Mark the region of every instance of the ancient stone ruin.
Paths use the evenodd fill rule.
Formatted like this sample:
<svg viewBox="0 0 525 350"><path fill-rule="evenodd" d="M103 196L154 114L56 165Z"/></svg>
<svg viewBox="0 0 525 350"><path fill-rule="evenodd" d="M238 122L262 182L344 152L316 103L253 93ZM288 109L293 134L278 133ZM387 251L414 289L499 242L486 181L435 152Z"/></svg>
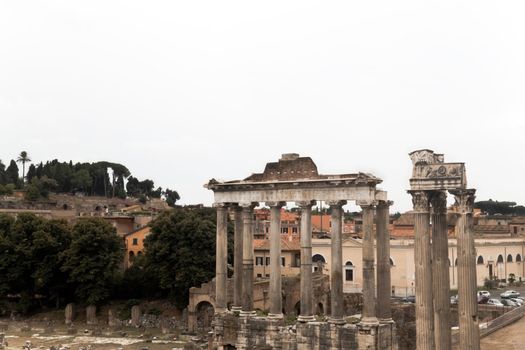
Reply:
<svg viewBox="0 0 525 350"><path fill-rule="evenodd" d="M479 350L480 346L478 311L476 295L476 257L472 227L473 223L472 216L475 190L467 188L466 172L464 163L444 163L444 156L427 149L410 152L413 168L413 172L408 193L412 194L415 216L415 269L416 291L416 341L418 350L451 349L449 260L448 255L447 222L447 191L455 196L456 203L458 251L458 284L459 306L459 349Z"/></svg>
<svg viewBox="0 0 525 350"><path fill-rule="evenodd" d="M252 349L257 348L298 349L397 349L394 323L391 317L390 294L390 277L388 217L390 203L387 198L387 193L375 187L383 181L371 174L357 173L333 175L323 175L318 173L316 164L308 157L301 157L297 154L285 154L278 162L268 163L263 173L254 174L242 180L226 181L210 180L206 187L214 192L215 205L217 212L217 232L215 294L215 312L212 328L211 347L221 349ZM343 304L343 277L342 244L343 206L349 201L355 201L363 209L363 307L361 321L355 325L346 322ZM280 209L288 202L295 202L301 210L301 232L300 315L294 327L285 327L282 302L281 265ZM331 257L329 318L327 322L317 321L313 313L312 292L312 242L311 208L319 200L328 202L331 212ZM253 303L253 209L262 202L270 207L271 215L270 237L270 283L269 287L270 311L268 317L256 316ZM233 214L234 228L234 273L233 304L231 308L227 308L227 224L230 210ZM377 239L377 277L375 272L374 235ZM376 215L376 229L374 233L374 211Z"/></svg>

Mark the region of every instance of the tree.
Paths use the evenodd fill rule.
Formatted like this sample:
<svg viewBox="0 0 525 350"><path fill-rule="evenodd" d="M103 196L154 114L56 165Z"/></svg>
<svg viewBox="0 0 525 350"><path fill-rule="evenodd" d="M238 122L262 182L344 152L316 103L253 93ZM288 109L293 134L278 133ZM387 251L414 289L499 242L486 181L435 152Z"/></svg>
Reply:
<svg viewBox="0 0 525 350"><path fill-rule="evenodd" d="M85 169L80 169L74 173L73 178L71 182L74 190L80 190L86 193L91 185L92 180L90 175L88 171Z"/></svg>
<svg viewBox="0 0 525 350"><path fill-rule="evenodd" d="M30 162L31 160L29 157L27 152L26 151L22 151L18 157L16 161L22 163L23 168L23 172L22 181L24 184L25 180L25 163Z"/></svg>
<svg viewBox="0 0 525 350"><path fill-rule="evenodd" d="M17 188L19 184L19 170L17 165L15 161L11 159L10 163L5 172L7 181L7 183L14 183Z"/></svg>
<svg viewBox="0 0 525 350"><path fill-rule="evenodd" d="M172 297L178 306L184 306L188 303L189 288L210 280L214 276L215 262L215 223L204 213L197 210L177 209L164 213L151 222L151 233L145 240L145 259L146 268L154 272L158 279L160 288L164 290Z"/></svg>
<svg viewBox="0 0 525 350"><path fill-rule="evenodd" d="M93 305L97 304L106 299L110 294L112 284L116 279L119 267L122 262L124 248L122 239L118 237L114 228L108 223L102 219L98 218L89 218L80 220L73 228L71 245L64 253L64 263L61 270L69 274L69 282L74 285L75 294L79 300L88 304Z"/></svg>
<svg viewBox="0 0 525 350"><path fill-rule="evenodd" d="M174 190L166 189L164 192L164 197L165 195L166 202L170 207L174 207L177 200L181 199L180 198L179 194Z"/></svg>

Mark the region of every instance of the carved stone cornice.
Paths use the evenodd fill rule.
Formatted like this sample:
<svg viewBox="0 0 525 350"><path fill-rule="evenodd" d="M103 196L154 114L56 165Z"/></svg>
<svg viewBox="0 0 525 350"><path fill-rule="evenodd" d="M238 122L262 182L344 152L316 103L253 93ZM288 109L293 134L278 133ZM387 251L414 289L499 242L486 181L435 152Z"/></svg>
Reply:
<svg viewBox="0 0 525 350"><path fill-rule="evenodd" d="M310 208L315 205L316 205L316 201L314 200L310 201L301 201L295 202L298 207L302 209L306 208Z"/></svg>
<svg viewBox="0 0 525 350"><path fill-rule="evenodd" d="M331 207L341 207L347 203L347 201L345 200L337 200L335 201L326 201L325 203L329 205Z"/></svg>
<svg viewBox="0 0 525 350"><path fill-rule="evenodd" d="M279 202L267 201L269 202L265 202L265 206L266 205L272 208L273 207L281 208L282 207L286 205L286 202L278 201Z"/></svg>
<svg viewBox="0 0 525 350"><path fill-rule="evenodd" d="M429 196L431 207L431 212L434 214L446 214L447 212L447 195L445 191L432 191L434 192L430 192L430 196Z"/></svg>
<svg viewBox="0 0 525 350"><path fill-rule="evenodd" d="M407 192L412 195L412 199L414 211L419 212L429 212L429 192L416 190L414 191L411 190Z"/></svg>
<svg viewBox="0 0 525 350"><path fill-rule="evenodd" d="M456 201L455 205L458 209L458 213L464 213L468 214L473 212L475 198L475 194L476 190L474 189L459 189L457 190L451 190L450 193L454 195Z"/></svg>

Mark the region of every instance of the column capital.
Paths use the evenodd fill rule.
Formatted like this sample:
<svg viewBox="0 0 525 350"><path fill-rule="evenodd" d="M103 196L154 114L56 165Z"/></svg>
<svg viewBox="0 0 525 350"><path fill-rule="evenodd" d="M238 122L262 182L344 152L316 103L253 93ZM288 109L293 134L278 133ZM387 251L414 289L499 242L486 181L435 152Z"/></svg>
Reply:
<svg viewBox="0 0 525 350"><path fill-rule="evenodd" d="M371 208L375 207L378 203L378 201L372 200L359 200L355 202L357 203L356 204L362 208Z"/></svg>
<svg viewBox="0 0 525 350"><path fill-rule="evenodd" d="M228 209L235 211L240 211L238 212L242 211L242 207L237 203L230 203L228 207L230 208Z"/></svg>
<svg viewBox="0 0 525 350"><path fill-rule="evenodd" d="M456 200L455 206L459 209L458 213L472 213L474 205L475 195L476 189L458 189L456 190L450 190L450 193L454 195Z"/></svg>
<svg viewBox="0 0 525 350"><path fill-rule="evenodd" d="M229 204L230 203L220 202L216 202L214 203L213 203L212 207L216 208L217 209L222 209L226 210L228 208Z"/></svg>
<svg viewBox="0 0 525 350"><path fill-rule="evenodd" d="M419 212L429 212L430 208L429 203L430 205L429 198L429 192L427 191L415 190L409 190L408 193L411 194L412 198L413 205L414 211Z"/></svg>
<svg viewBox="0 0 525 350"><path fill-rule="evenodd" d="M431 206L431 210L433 214L446 214L447 212L447 195L445 191L434 191L430 193L429 199Z"/></svg>
<svg viewBox="0 0 525 350"><path fill-rule="evenodd" d="M314 200L310 201L299 201L295 202L297 206L303 209L306 208L310 208L316 204L316 201Z"/></svg>
<svg viewBox="0 0 525 350"><path fill-rule="evenodd" d="M264 203L270 207L276 207L280 208L286 205L286 202L282 201L268 201Z"/></svg>
<svg viewBox="0 0 525 350"><path fill-rule="evenodd" d="M260 204L257 202L241 202L237 204L240 207L244 210L252 210L257 206Z"/></svg>
<svg viewBox="0 0 525 350"><path fill-rule="evenodd" d="M393 206L394 202L389 200L385 201L380 200L380 201L377 202L377 208L389 208L392 204Z"/></svg>
<svg viewBox="0 0 525 350"><path fill-rule="evenodd" d="M340 207L346 204L348 202L345 200L337 200L333 201L326 201L327 204L331 207Z"/></svg>

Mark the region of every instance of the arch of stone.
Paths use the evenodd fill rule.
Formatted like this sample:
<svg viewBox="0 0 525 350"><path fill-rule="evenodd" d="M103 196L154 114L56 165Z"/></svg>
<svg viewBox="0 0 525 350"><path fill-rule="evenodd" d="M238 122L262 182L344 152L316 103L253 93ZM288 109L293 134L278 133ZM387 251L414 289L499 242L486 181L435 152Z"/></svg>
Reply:
<svg viewBox="0 0 525 350"><path fill-rule="evenodd" d="M346 349L350 348L389 349L395 348L395 326L391 318L390 295L390 236L388 231L389 207L392 203L387 198L387 193L376 188L382 180L370 174L358 173L331 175L319 174L315 164L310 157L301 157L297 154L284 154L278 162L267 163L264 172L253 174L243 180L225 181L211 180L204 186L213 191L217 218L216 275L215 317L213 325L213 343L218 349L232 343L239 349L246 349L258 346L270 346L274 348L305 349L315 348ZM301 209L300 244L301 248L300 291L300 312L295 334L279 331L279 326L283 325L281 281L281 250L280 209L289 202L294 203ZM342 245L343 207L348 201L354 201L363 209L363 306L361 322L357 325L346 324L343 301L343 276ZM331 227L330 316L328 322L315 322L313 311L312 278L311 207L319 200L327 202L331 210ZM254 208L262 203L270 207L270 262L269 317L256 317L253 305L253 224ZM231 311L227 307L227 223L230 212L234 222L234 295ZM377 287L374 256L374 237L377 241ZM374 233L374 213L376 222Z"/></svg>
<svg viewBox="0 0 525 350"><path fill-rule="evenodd" d="M455 196L455 213L458 217L456 232L458 243L458 258L459 334L459 349L480 350L480 340L476 290L476 255L472 227L473 223L472 214L476 190L467 188L466 172L464 163L444 163L444 156L427 149L410 152L413 168L409 192L412 196L415 218L415 243L416 319L416 337L417 349L427 350L440 349L451 350L450 305L450 292L447 225L447 192Z"/></svg>

